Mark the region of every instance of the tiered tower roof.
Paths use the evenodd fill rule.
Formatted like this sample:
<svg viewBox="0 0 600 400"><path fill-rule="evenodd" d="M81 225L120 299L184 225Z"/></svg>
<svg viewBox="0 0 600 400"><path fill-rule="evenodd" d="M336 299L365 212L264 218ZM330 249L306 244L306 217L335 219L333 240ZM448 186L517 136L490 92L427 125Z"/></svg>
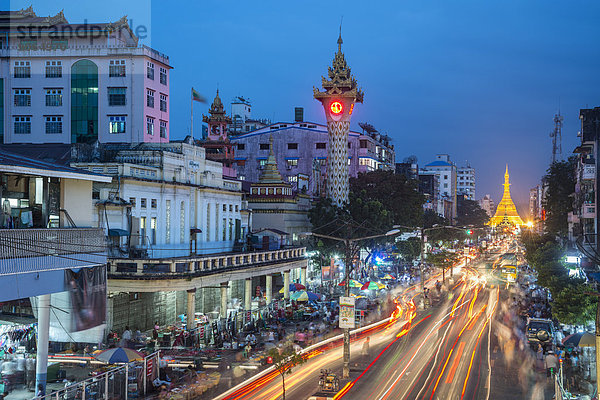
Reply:
<svg viewBox="0 0 600 400"><path fill-rule="evenodd" d="M508 165L506 167L504 189L503 197L497 207L495 215L489 220L489 225L493 226L504 225L521 226L525 224L519 215L515 205L511 198L510 191L510 187Z"/></svg>

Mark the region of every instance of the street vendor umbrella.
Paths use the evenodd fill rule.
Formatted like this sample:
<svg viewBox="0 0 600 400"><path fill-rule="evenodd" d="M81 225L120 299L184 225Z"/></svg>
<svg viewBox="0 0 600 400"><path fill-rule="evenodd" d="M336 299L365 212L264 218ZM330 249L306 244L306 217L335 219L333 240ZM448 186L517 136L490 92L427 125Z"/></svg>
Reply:
<svg viewBox="0 0 600 400"><path fill-rule="evenodd" d="M298 283L291 283L289 286L289 291L293 292L296 291L300 290L304 290L307 288L303 285ZM279 290L279 293L283 294L284 292L284 288L283 288Z"/></svg>
<svg viewBox="0 0 600 400"><path fill-rule="evenodd" d="M385 285L372 281L367 281L361 288L361 290L376 290L385 288Z"/></svg>
<svg viewBox="0 0 600 400"><path fill-rule="evenodd" d="M389 280L394 280L397 279L392 276L393 275L387 274L386 274L380 279Z"/></svg>
<svg viewBox="0 0 600 400"><path fill-rule="evenodd" d="M300 301L309 301L309 300L313 301L317 301L319 297L319 296L314 293L301 290L303 291L297 291L293 293L290 297L291 300Z"/></svg>
<svg viewBox="0 0 600 400"><path fill-rule="evenodd" d="M352 279L350 279L350 283L349 286L352 287L359 288L363 286L364 285L360 282L356 280ZM338 286L345 286L346 283L345 280L338 284Z"/></svg>
<svg viewBox="0 0 600 400"><path fill-rule="evenodd" d="M95 356L96 359L102 361L112 364L117 363L126 363L137 360L143 360L144 356L140 353L134 350L126 348L117 347L106 350Z"/></svg>
<svg viewBox="0 0 600 400"><path fill-rule="evenodd" d="M595 335L591 334L587 332L579 332L566 336L562 341L563 345L567 347L569 346L578 347L595 347Z"/></svg>

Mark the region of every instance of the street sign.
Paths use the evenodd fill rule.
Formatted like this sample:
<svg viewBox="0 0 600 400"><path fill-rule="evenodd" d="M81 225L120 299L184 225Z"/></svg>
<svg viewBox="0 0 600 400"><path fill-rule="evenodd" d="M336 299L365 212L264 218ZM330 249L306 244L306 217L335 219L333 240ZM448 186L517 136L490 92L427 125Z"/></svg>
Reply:
<svg viewBox="0 0 600 400"><path fill-rule="evenodd" d="M339 328L347 328L351 329L355 328L355 297L340 297Z"/></svg>

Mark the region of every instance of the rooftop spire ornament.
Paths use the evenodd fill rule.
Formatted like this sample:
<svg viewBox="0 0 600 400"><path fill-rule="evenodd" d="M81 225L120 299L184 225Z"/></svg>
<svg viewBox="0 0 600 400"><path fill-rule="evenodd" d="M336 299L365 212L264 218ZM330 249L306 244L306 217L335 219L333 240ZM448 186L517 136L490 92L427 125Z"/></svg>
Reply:
<svg viewBox="0 0 600 400"><path fill-rule="evenodd" d="M337 42L338 50L334 57L332 66L328 68L328 78L322 77L323 92L315 87L313 89L314 98L322 103L327 121L329 137L327 163L326 193L328 197L332 199L334 205L341 206L348 203L349 189L348 142L349 129L351 116L356 102L363 103L363 92L358 87L356 80L352 75L342 50L341 23L340 32Z"/></svg>

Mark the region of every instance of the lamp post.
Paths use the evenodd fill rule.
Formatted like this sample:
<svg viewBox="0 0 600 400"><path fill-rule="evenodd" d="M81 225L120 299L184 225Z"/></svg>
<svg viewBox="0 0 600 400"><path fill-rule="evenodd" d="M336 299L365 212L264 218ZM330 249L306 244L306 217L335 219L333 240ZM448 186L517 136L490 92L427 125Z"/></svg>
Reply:
<svg viewBox="0 0 600 400"><path fill-rule="evenodd" d="M400 229L394 229L382 234L356 238L342 238L310 232L303 233L304 236L313 236L338 241L344 243L345 249L345 272L344 276L345 288L345 297L350 297L350 287L349 283L352 261L356 243L365 240L394 235L400 233ZM343 369L342 378L346 379L349 378L350 346L350 328L343 328L344 337L343 346Z"/></svg>

